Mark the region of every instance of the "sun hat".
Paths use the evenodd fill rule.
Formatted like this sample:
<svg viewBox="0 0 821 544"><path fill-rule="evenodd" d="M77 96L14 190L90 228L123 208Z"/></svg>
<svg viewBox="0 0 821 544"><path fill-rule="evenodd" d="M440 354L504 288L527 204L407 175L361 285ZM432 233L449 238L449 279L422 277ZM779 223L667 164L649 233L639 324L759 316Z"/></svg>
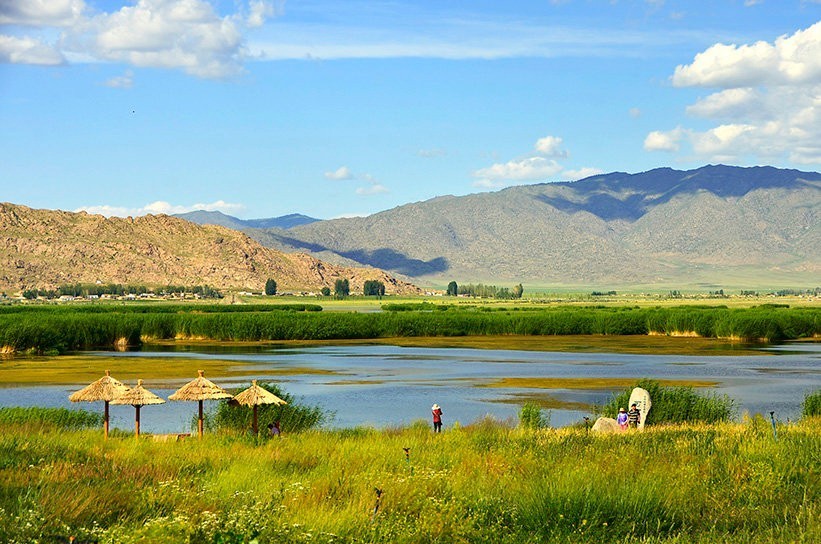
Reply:
<svg viewBox="0 0 821 544"><path fill-rule="evenodd" d="M619 408L619 412L625 412L625 409L623 408Z"/></svg>
<svg viewBox="0 0 821 544"><path fill-rule="evenodd" d="M440 409L440 408L438 404L434 404L431 409L433 410L437 410Z"/></svg>

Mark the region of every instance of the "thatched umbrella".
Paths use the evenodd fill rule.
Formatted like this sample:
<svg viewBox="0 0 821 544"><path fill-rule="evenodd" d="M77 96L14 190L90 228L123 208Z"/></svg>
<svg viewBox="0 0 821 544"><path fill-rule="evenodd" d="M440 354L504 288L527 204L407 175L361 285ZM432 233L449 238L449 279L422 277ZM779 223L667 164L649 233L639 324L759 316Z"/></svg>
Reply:
<svg viewBox="0 0 821 544"><path fill-rule="evenodd" d="M169 400L176 401L198 401L199 408L198 419L198 434L200 438L203 436L203 400L209 400L232 399L232 395L220 387L205 378L203 370L198 370L198 377L182 387L169 397Z"/></svg>
<svg viewBox="0 0 821 544"><path fill-rule="evenodd" d="M105 376L69 396L70 402L93 402L104 401L104 435L107 440L109 433L109 402L112 401L130 390L128 387L110 376L110 370L105 370Z"/></svg>
<svg viewBox="0 0 821 544"><path fill-rule="evenodd" d="M258 406L267 404L284 405L288 403L272 393L257 385L257 380L252 380L252 386L238 394L234 397L234 401L243 406L252 406L253 410L253 414L252 427L254 434L258 434Z"/></svg>
<svg viewBox="0 0 821 544"><path fill-rule="evenodd" d="M140 408L144 405L152 405L166 403L164 400L142 386L143 381L139 379L137 386L111 402L111 404L121 405L125 405L129 404L135 407L136 411L135 424L135 433L137 438L139 438L140 430Z"/></svg>

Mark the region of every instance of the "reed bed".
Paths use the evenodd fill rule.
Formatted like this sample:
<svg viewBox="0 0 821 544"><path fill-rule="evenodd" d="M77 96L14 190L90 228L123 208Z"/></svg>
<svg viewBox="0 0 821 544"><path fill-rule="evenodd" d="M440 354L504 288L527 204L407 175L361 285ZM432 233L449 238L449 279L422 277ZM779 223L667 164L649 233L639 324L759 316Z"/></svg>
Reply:
<svg viewBox="0 0 821 544"><path fill-rule="evenodd" d="M115 435L105 443L97 431L36 431L0 423L0 533L4 542L67 542L71 535L79 542L122 543L298 543L387 542L412 543L491 542L660 542L817 542L821 534L821 433L818 418L779 426L776 441L769 422L757 416L738 424L656 426L641 432L596 435L580 429L525 428L487 419L434 435L424 421L404 428L380 430L357 428L332 431L308 431L266 440L228 434L207 435L202 441L156 442Z"/></svg>
<svg viewBox="0 0 821 544"><path fill-rule="evenodd" d="M526 311L508 310L485 311L475 306L446 307L444 311L412 311L368 313L279 310L253 311L218 311L217 307L212 311L201 311L205 306L171 306L176 312L162 306L143 305L117 312L117 306L99 306L106 310L94 311L81 307L74 309L62 307L26 307L25 311L0 312L0 345L5 351L54 353L115 346L138 345L144 339L192 338L231 341L367 339L400 337L447 337L501 335L689 335L775 342L789 339L813 337L821 334L821 309L769 307L746 308L706 307L651 308L625 307L559 307Z"/></svg>

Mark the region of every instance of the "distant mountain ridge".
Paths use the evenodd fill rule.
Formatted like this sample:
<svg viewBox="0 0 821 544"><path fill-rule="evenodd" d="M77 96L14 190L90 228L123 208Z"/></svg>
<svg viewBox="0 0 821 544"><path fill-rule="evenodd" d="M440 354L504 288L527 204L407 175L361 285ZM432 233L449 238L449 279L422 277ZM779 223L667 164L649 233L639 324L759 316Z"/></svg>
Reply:
<svg viewBox="0 0 821 544"><path fill-rule="evenodd" d="M240 289L261 292L268 278L276 279L279 291L317 291L324 286L333 289L336 279L348 279L352 292L361 292L365 281L378 280L384 282L387 293L418 293L419 289L380 270L362 267L345 267L324 262L303 253L284 253L261 245L244 234L221 226L202 226L167 215L149 215L133 218L108 218L98 215L38 209L0 202L0 289L12 292L32 288L52 289L64 284L100 282L152 286L172 285L193 286L206 284L218 289Z"/></svg>
<svg viewBox="0 0 821 544"><path fill-rule="evenodd" d="M816 285L821 274L821 217L821 174L768 167L739 167L711 165L688 171L661 168L637 174L615 172L572 182L548 183L510 187L496 192L442 197L398 207L366 217L320 221L287 229L245 229L248 234L269 246L287 250L303 250L335 262L367 264L427 282L463 281L526 282L543 285L761 285Z"/></svg>
<svg viewBox="0 0 821 544"><path fill-rule="evenodd" d="M293 227L312 223L320 220L297 213L276 217L259 219L243 220L223 213L218 211L210 211L198 210L196 211L172 215L176 217L187 220L200 225L218 225L237 230L252 228L264 229L269 228L289 229Z"/></svg>

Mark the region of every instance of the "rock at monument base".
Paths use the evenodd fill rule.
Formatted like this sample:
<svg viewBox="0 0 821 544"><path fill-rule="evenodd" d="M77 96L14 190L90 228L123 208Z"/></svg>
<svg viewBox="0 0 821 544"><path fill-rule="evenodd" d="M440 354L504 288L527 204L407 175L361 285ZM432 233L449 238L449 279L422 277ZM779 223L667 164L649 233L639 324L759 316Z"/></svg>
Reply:
<svg viewBox="0 0 821 544"><path fill-rule="evenodd" d="M596 421L590 430L597 432L618 432L620 428L616 420L612 418L600 417Z"/></svg>

